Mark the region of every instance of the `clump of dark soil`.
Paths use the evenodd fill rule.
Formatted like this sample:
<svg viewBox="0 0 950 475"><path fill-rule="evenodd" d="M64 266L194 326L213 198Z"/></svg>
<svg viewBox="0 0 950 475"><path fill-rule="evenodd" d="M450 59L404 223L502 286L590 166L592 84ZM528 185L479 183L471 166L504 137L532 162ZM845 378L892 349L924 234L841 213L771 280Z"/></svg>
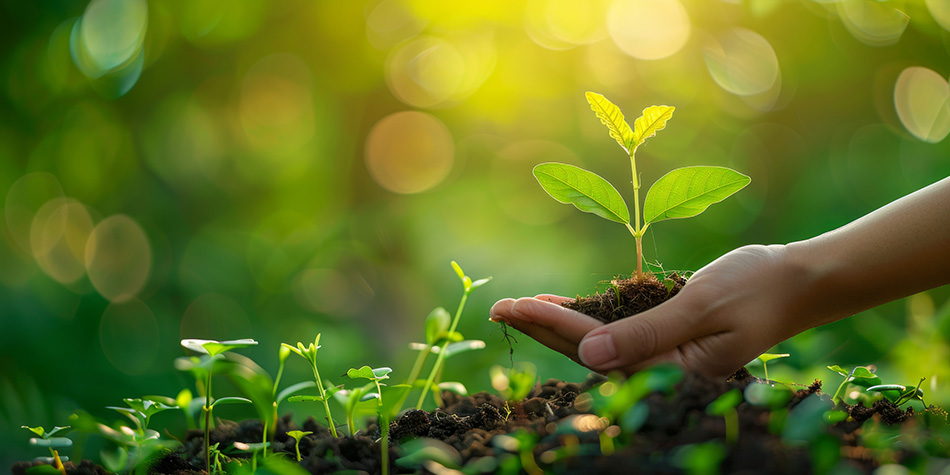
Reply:
<svg viewBox="0 0 950 475"><path fill-rule="evenodd" d="M591 296L577 298L562 304L563 306L583 313L608 323L639 313L654 307L675 296L686 283L686 279L674 272L665 276L662 281L652 274L644 274L639 278L635 276L625 279L616 279L611 282L611 288L602 293L598 292Z"/></svg>

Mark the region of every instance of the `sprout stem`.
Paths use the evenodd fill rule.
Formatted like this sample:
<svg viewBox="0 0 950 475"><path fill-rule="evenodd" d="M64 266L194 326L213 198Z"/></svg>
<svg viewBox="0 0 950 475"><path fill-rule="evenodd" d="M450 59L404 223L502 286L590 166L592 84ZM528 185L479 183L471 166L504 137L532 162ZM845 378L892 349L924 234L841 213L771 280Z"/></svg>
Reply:
<svg viewBox="0 0 950 475"><path fill-rule="evenodd" d="M210 425L212 408L211 407L211 389L212 377L213 361L210 368L209 366L207 381L207 387L204 410L205 410L205 441L206 463L206 469L209 474L211 473L210 455L210 451L209 447L210 443Z"/></svg>
<svg viewBox="0 0 950 475"><path fill-rule="evenodd" d="M640 224L640 204L639 195L640 183L636 169L635 154L636 147L630 151L630 159L632 174L632 182L634 194L634 226L632 230L636 241L636 252L637 258L636 271L636 275L638 279L642 277L643 273L642 268L642 242L643 230Z"/></svg>
<svg viewBox="0 0 950 475"><path fill-rule="evenodd" d="M327 416L329 427L333 437L337 439L338 435L335 426L333 422L331 413L322 381L321 381L315 360L314 360L312 367L315 379Z"/></svg>
<svg viewBox="0 0 950 475"><path fill-rule="evenodd" d="M422 392L417 403L416 409L421 409L430 387L433 383L436 376L444 361L448 343L448 339L440 348L437 358L432 368L425 384L422 389ZM467 289L463 294L451 325L448 334L454 333L471 290Z"/></svg>

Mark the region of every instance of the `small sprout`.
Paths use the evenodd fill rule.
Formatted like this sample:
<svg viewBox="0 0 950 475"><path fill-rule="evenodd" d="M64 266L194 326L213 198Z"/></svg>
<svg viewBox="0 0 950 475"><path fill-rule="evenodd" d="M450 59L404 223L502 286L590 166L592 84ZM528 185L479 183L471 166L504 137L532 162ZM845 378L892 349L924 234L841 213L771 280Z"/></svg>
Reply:
<svg viewBox="0 0 950 475"><path fill-rule="evenodd" d="M319 393L319 400L323 403L327 417L328 425L333 437L339 437L336 429L329 406L328 399L333 395L327 393L320 377L317 364L317 352L320 347L319 343L321 334L316 335L314 342L305 347L301 342L298 342L296 348L286 343L281 344L282 347L304 358L310 364L314 377L314 381ZM289 401L299 400L292 397Z"/></svg>
<svg viewBox="0 0 950 475"><path fill-rule="evenodd" d="M765 376L765 378L768 382L769 379L767 369L767 362L777 359L785 358L790 356L790 354L779 354L763 353L756 358L762 362Z"/></svg>
<svg viewBox="0 0 950 475"><path fill-rule="evenodd" d="M587 91L586 97L591 108L630 158L634 196L634 215L632 224L628 208L623 198L611 184L596 174L572 165L560 163L541 163L532 170L540 186L553 198L562 203L574 205L579 210L597 215L606 219L624 224L636 240L636 276L643 277L642 239L650 224L669 219L687 218L700 214L713 204L721 201L742 189L752 181L749 177L729 168L710 166L685 167L673 170L662 177L651 186L644 201L641 226L640 197L640 179L636 169L635 151L648 139L664 128L673 115L674 107L662 105L646 107L632 127L627 123L621 110L602 95Z"/></svg>
<svg viewBox="0 0 950 475"><path fill-rule="evenodd" d="M32 427L24 425L20 427L29 430L40 438L30 438L29 442L31 446L41 447L45 447L49 449L51 456L48 460L50 465L64 475L66 474L62 461L68 461L68 457L60 457L56 449L61 448L70 447L73 443L71 439L64 437L52 437L56 434L60 433L65 434L71 430L71 426L56 426L48 432L42 426Z"/></svg>
<svg viewBox="0 0 950 475"><path fill-rule="evenodd" d="M430 351L437 351L438 355L422 388L422 392L416 405L416 409L421 409L428 393L433 386L437 384L436 377L440 372L445 359L451 355L460 352L484 347L484 342L476 340L468 341L459 341L463 339L456 331L463 310L469 296L473 291L491 280L491 277L477 280L473 282L471 278L467 276L457 262L451 260L451 266L462 281L464 291L454 317L446 330L442 325L445 316L429 314L434 321L431 325L434 329L429 329L429 318L427 318L427 345ZM408 384L415 384L415 378L425 357L421 355L409 376ZM442 343L442 348L437 347L435 343ZM434 336L434 341L429 340L430 336ZM424 356L429 351L423 351Z"/></svg>
<svg viewBox="0 0 950 475"><path fill-rule="evenodd" d="M373 368L365 365L358 369L352 368L347 371L346 376L352 379L368 379L375 384L378 394L381 394L381 381L389 378L388 374L392 372L392 368L387 367ZM382 405L382 399L380 398L377 404Z"/></svg>
<svg viewBox="0 0 950 475"><path fill-rule="evenodd" d="M849 385L852 384L866 388L882 384L881 379L874 372L874 366L855 366L852 370L848 371L837 365L833 365L826 368L836 372L845 377L844 381L841 383L832 398L833 403L838 404L843 402Z"/></svg>
<svg viewBox="0 0 950 475"><path fill-rule="evenodd" d="M489 373L492 387L499 392L500 396L507 401L518 402L523 400L530 392L534 388L537 381L537 369L535 365L529 362L520 362L511 368L505 368L500 365L494 365L489 369Z"/></svg>
<svg viewBox="0 0 950 475"><path fill-rule="evenodd" d="M706 413L710 415L716 415L724 417L726 429L726 440L731 444L735 444L738 440L739 425L738 414L736 408L743 400L743 394L739 389L735 388L719 396L719 397L706 407Z"/></svg>
<svg viewBox="0 0 950 475"><path fill-rule="evenodd" d="M292 431L287 431L287 435L293 438L296 442L295 446L296 452L296 459L299 463L302 459L299 449L299 445L301 440L307 435L313 434L311 431L304 431L294 430Z"/></svg>
<svg viewBox="0 0 950 475"><path fill-rule="evenodd" d="M213 407L219 403L252 402L244 398L223 398L216 402L212 396L211 388L213 368L215 359L222 357L224 353L235 349L239 349L257 345L257 341L250 339L231 340L223 341L196 339L183 339L180 344L185 348L200 353L204 355L197 366L189 369L197 376L206 372L205 403L203 408L205 412L205 437L206 471L211 474L211 459L210 436L211 416ZM178 366L178 359L175 364Z"/></svg>

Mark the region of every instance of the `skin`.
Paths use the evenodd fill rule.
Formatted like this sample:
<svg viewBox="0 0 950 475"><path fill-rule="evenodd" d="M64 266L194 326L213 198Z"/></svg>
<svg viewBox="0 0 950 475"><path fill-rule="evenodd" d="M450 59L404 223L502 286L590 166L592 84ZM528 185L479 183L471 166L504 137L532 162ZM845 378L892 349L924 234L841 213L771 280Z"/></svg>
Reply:
<svg viewBox="0 0 950 475"><path fill-rule="evenodd" d="M673 361L688 370L726 377L776 344L807 329L830 323L893 300L950 283L950 177L906 196L844 226L814 238L785 245L748 245L727 253L696 272L676 296L651 310L608 324L558 305L569 298L548 294L497 301L490 311L491 320L504 322L586 367L599 372L619 370L630 374L662 361Z"/></svg>

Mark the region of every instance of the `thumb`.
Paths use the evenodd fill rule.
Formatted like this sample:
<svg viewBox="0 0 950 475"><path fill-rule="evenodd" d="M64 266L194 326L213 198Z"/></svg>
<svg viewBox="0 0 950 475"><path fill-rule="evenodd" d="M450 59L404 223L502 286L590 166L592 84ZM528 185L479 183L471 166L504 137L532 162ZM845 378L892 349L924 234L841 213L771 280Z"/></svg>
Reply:
<svg viewBox="0 0 950 475"><path fill-rule="evenodd" d="M580 342L578 349L578 357L584 365L597 371L605 371L615 369L622 369L628 372L634 372L660 360L673 360L678 362L674 350L681 344L698 337L702 335L697 320L700 312L691 310L684 299L673 298L654 308L597 328L587 333Z"/></svg>

